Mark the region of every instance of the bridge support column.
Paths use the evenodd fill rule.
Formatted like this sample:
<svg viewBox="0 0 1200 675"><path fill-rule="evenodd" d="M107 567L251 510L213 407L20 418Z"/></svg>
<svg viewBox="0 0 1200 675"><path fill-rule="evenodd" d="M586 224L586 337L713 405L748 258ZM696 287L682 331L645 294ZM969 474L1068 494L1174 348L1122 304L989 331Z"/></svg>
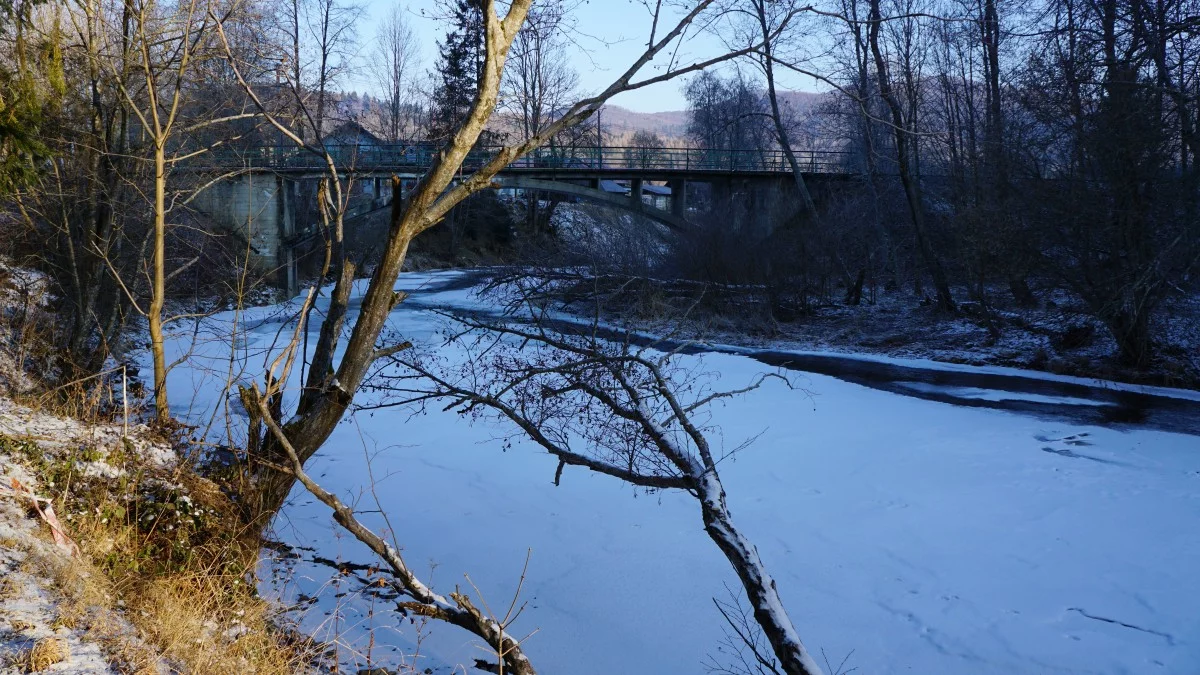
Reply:
<svg viewBox="0 0 1200 675"><path fill-rule="evenodd" d="M643 180L639 178L633 178L631 182L630 196L631 200L634 204L635 208L640 208L642 204L643 190Z"/></svg>
<svg viewBox="0 0 1200 675"><path fill-rule="evenodd" d="M682 218L686 217L687 203L687 181L683 179L678 179L670 181L671 195L671 210L673 215Z"/></svg>
<svg viewBox="0 0 1200 675"><path fill-rule="evenodd" d="M711 183L711 208L716 209L728 208L731 202L732 192L732 181L728 179L714 179Z"/></svg>
<svg viewBox="0 0 1200 675"><path fill-rule="evenodd" d="M768 184L760 183L752 184L747 182L746 190L748 194L748 219L751 226L755 231L765 233L770 229L770 220L768 216L769 197L771 190Z"/></svg>
<svg viewBox="0 0 1200 675"><path fill-rule="evenodd" d="M283 268L280 281L289 298L294 297L299 293L299 272L294 241L296 234L295 195L299 187L296 182L279 176L277 182L276 195L279 201L276 212L278 216L277 227L279 246L279 251L276 255L277 259L282 258Z"/></svg>
<svg viewBox="0 0 1200 675"><path fill-rule="evenodd" d="M299 294L299 272L295 249L289 246L285 252L284 289L288 299L293 298Z"/></svg>

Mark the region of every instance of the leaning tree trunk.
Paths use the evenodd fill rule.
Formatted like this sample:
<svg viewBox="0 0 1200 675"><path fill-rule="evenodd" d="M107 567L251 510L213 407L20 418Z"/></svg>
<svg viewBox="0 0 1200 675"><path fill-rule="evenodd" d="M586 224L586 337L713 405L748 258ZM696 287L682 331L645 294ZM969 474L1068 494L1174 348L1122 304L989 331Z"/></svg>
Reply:
<svg viewBox="0 0 1200 675"><path fill-rule="evenodd" d="M696 488L702 507L705 530L733 567L741 582L753 609L755 618L773 649L783 671L788 675L821 675L821 669L805 648L779 597L775 582L766 569L755 547L736 527L728 510L723 486L715 474L709 471L696 481Z"/></svg>
<svg viewBox="0 0 1200 675"><path fill-rule="evenodd" d="M333 357L337 337L346 317L351 284L349 279L341 277L331 297L331 305L323 324L319 353L314 355L313 367L302 395L302 409L282 427L302 463L312 457L333 432L345 414L376 356L375 344L391 312L402 296L392 290L405 260L409 244L418 231L417 221L429 205L400 199L400 179L393 177L393 198L390 229L380 263L376 267L340 363L334 366ZM291 473L277 470L287 455L276 439L268 434L263 438L259 453L262 459L256 472L256 500L247 514L252 522L264 527L284 503L296 479ZM431 203L435 196L425 193L419 196ZM251 416L252 427L262 428ZM337 324L337 332L331 326Z"/></svg>
<svg viewBox="0 0 1200 675"><path fill-rule="evenodd" d="M755 7L763 39L762 58L773 122L775 127L777 139L791 170L795 187L799 195L802 209L808 216L815 216L815 205L800 168L799 163L791 146L789 136L783 122L777 94L774 72L773 52L771 42L771 31L767 21L767 0L757 0Z"/></svg>

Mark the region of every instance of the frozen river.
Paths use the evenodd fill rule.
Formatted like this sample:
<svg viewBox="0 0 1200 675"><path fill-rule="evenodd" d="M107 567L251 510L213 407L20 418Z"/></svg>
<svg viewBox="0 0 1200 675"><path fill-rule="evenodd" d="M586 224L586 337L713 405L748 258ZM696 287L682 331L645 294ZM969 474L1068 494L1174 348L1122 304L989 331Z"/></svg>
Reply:
<svg viewBox="0 0 1200 675"><path fill-rule="evenodd" d="M753 444L721 467L733 516L758 547L809 650L858 673L1200 673L1200 418L1200 395L1022 373L842 356L719 349L681 355L727 388L741 387L771 367L786 367L799 389L772 384L712 409L718 444L731 448L754 436ZM398 408L358 413L342 425L310 465L311 474L382 526L373 510L385 510L408 562L446 592L472 581L491 605L507 607L531 549L523 600L529 603L512 633L531 633L525 648L539 672L551 674L703 673L707 662L722 663L723 624L711 598L726 599L738 580L704 531L694 499L670 492L646 493L581 469L567 468L559 488L552 484L556 462L532 443L504 443L512 428L467 419L433 405L422 413ZM348 664L396 667L402 657L440 674L485 655L468 635L454 627L414 625L361 586L372 560L362 547L336 530L325 507L298 491L276 525L283 560L264 566L263 591L305 606L294 615L320 638L337 638ZM214 411L228 411L231 421L210 426L211 435L235 429L241 418L221 387L227 377L258 374L286 316L269 308L247 312L234 359L229 358L231 314L208 319L195 342L190 331L172 344L177 353L192 351L190 366L174 371L169 391L178 413L206 426ZM455 272L403 276L400 286L414 292L393 314L392 326L417 345L439 346L444 322L431 308L484 311Z"/></svg>

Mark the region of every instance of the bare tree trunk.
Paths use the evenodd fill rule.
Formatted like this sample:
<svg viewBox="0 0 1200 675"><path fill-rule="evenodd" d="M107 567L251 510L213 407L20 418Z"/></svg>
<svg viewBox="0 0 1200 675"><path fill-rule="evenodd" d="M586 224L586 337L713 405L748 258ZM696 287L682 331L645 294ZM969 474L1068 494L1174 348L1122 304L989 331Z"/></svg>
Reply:
<svg viewBox="0 0 1200 675"><path fill-rule="evenodd" d="M770 643L784 673L791 675L820 675L821 670L804 647L780 599L775 582L766 569L755 546L735 527L727 507L723 485L713 472L696 481L696 492L701 504L705 531L726 557L736 572L753 609L755 618Z"/></svg>
<svg viewBox="0 0 1200 675"><path fill-rule="evenodd" d="M912 173L910 150L911 137L906 126L902 108L893 91L888 68L879 43L879 34L882 21L880 11L880 0L870 0L870 9L868 41L875 62L881 97L889 109L896 146L899 177L904 190L917 244L927 270L932 278L937 296L937 306L943 310L952 312L956 309L944 269L929 239L925 218L920 185Z"/></svg>
<svg viewBox="0 0 1200 675"><path fill-rule="evenodd" d="M803 212L814 217L816 213L815 205L790 142L786 127L782 118L776 87L774 71L774 59L771 27L768 22L768 0L754 0L754 5L763 41L762 53L760 59L766 79L768 96L771 109L771 114L778 142L790 167L794 184L800 199Z"/></svg>
<svg viewBox="0 0 1200 675"><path fill-rule="evenodd" d="M151 298L147 312L154 369L154 386L156 417L161 423L171 418L166 388L167 367L166 363L162 313L165 301L165 240L166 218L165 190L166 186L165 159L165 149L156 138L154 153L155 172L153 252L151 257L152 277Z"/></svg>

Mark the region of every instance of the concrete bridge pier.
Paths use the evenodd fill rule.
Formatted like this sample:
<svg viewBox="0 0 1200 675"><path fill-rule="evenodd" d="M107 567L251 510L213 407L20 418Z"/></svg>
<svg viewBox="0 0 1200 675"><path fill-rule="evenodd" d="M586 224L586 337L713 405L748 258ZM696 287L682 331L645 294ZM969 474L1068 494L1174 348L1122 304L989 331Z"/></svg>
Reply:
<svg viewBox="0 0 1200 675"><path fill-rule="evenodd" d="M713 209L723 208L731 203L733 190L732 180L727 178L715 178L710 183L710 208Z"/></svg>
<svg viewBox="0 0 1200 675"><path fill-rule="evenodd" d="M670 181L671 195L671 210L673 215L682 219L686 217L687 209L687 183L686 179L677 179Z"/></svg>
<svg viewBox="0 0 1200 675"><path fill-rule="evenodd" d="M747 197L747 221L754 232L766 232L771 228L769 216L771 201L771 194L774 190L774 186L770 183L756 182L752 183L747 181L745 185L745 193Z"/></svg>
<svg viewBox="0 0 1200 675"><path fill-rule="evenodd" d="M263 173L251 173L219 182L200 193L193 202L194 208L208 215L219 227L235 234L249 245L249 265L256 270L268 272L279 286L292 288L295 275L294 256L290 257L292 242L297 233L297 204L301 190L300 181L282 176Z"/></svg>

